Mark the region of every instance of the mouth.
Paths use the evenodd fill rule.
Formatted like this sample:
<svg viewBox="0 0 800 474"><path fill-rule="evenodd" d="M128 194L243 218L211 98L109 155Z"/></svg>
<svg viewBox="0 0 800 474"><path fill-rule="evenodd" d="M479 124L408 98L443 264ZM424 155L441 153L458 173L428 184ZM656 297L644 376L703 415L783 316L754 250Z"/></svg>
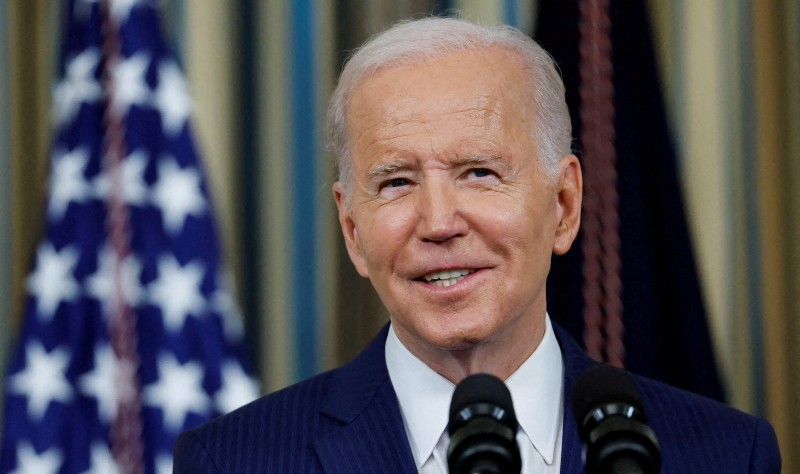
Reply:
<svg viewBox="0 0 800 474"><path fill-rule="evenodd" d="M475 273L476 269L455 269L451 270L446 270L433 272L425 275L418 280L420 280L438 287L449 287L461 281L471 274Z"/></svg>

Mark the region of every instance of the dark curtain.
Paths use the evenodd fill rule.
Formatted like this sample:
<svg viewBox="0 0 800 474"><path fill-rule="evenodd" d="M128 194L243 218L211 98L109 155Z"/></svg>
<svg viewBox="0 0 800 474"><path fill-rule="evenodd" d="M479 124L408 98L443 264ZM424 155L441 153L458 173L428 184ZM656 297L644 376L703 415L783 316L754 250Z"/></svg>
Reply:
<svg viewBox="0 0 800 474"><path fill-rule="evenodd" d="M611 1L610 10L614 93L621 252L623 288L622 292L626 369L719 400L724 397L715 362L679 185L676 155L666 118L652 42L648 15L643 1ZM540 0L535 39L557 60L567 89L566 96L573 122L573 137L580 137L579 63L578 0ZM551 317L566 328L578 342L582 342L583 322L581 234L568 255L554 258L548 286L548 300ZM580 140L576 138L574 147L586 173L594 172L582 159Z"/></svg>

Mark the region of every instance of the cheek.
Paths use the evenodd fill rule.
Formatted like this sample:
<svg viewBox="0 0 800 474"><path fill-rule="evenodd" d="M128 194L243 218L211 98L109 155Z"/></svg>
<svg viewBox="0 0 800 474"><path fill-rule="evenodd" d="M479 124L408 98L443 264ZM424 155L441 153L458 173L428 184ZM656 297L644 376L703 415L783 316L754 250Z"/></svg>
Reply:
<svg viewBox="0 0 800 474"><path fill-rule="evenodd" d="M489 227L495 229L496 239L512 252L516 254L514 258L525 264L540 264L543 258L549 260L554 238L554 210L540 201L539 206L521 204L506 208L505 212L494 211L493 222Z"/></svg>
<svg viewBox="0 0 800 474"><path fill-rule="evenodd" d="M413 213L401 208L381 209L371 213L368 218L364 219L360 226L360 244L364 250L365 256L371 267L376 268L388 265L393 258L402 251L406 244L413 235L414 223Z"/></svg>

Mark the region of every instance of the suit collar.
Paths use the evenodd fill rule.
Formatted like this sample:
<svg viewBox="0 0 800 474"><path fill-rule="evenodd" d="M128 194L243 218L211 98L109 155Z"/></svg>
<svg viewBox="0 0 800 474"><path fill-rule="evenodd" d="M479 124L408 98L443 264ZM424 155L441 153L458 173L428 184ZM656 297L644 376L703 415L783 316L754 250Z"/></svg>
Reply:
<svg viewBox="0 0 800 474"><path fill-rule="evenodd" d="M387 323L374 339L350 362L332 373L330 379L330 387L321 408L322 413L344 423L350 423L372 402L382 386L390 382L385 361L384 346L389 326Z"/></svg>
<svg viewBox="0 0 800 474"><path fill-rule="evenodd" d="M388 323L366 348L351 362L332 374L328 393L320 409L323 414L341 423L339 428L326 433L316 440L315 449L326 472L335 473L356 472L395 473L402 472L415 473L416 469L403 423L398 402L386 368L384 346L388 330Z"/></svg>
<svg viewBox="0 0 800 474"><path fill-rule="evenodd" d="M561 472L567 474L583 473L584 469L582 457L582 443L580 439L576 422L574 418L572 406L572 387L577 376L587 368L597 363L588 357L563 328L553 323L554 331L562 351L565 369L563 437L562 444Z"/></svg>
<svg viewBox="0 0 800 474"><path fill-rule="evenodd" d="M388 323L366 348L351 362L332 374L330 388L321 409L322 413L340 422L342 426L318 438L314 446L327 473L352 472L354 464L363 461L363 472L416 472L413 459L396 396L388 375L385 360L384 346L388 330ZM563 328L553 322L553 328L561 349L565 367L563 441L562 446L561 473L583 473L582 446L571 406L572 386L576 378L583 370L596 363L585 355L578 345Z"/></svg>

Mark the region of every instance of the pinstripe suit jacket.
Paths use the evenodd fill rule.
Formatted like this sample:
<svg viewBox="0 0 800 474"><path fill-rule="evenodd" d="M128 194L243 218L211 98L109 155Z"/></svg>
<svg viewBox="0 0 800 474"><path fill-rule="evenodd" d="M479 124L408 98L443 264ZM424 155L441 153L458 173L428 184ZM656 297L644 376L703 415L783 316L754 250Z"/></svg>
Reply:
<svg viewBox="0 0 800 474"><path fill-rule="evenodd" d="M349 364L269 395L180 436L174 447L174 473L416 473L396 396L389 378L384 357L384 345L387 327ZM634 376L650 419L649 423L662 444L662 474L711 473L779 473L781 460L774 431L767 422L721 404L651 380ZM561 473L583 473L580 442L570 403L565 403ZM570 401L572 383L578 374L593 363L564 330L554 325L565 362L565 400Z"/></svg>

